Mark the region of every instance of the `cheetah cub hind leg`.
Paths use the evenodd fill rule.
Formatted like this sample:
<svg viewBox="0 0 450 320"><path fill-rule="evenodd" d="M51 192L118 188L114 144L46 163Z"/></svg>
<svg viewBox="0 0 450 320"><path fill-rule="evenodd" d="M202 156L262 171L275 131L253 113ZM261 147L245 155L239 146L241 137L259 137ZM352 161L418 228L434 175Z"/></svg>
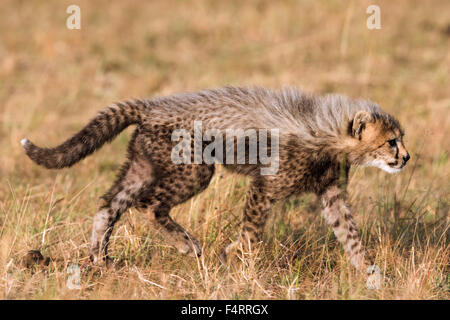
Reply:
<svg viewBox="0 0 450 320"><path fill-rule="evenodd" d="M161 217L155 217L155 225L157 229L161 233L163 237L168 243L176 248L180 253L185 254L192 257L197 257L201 256L202 252L202 247L201 243L185 230L178 224L167 214Z"/></svg>
<svg viewBox="0 0 450 320"><path fill-rule="evenodd" d="M184 165L164 172L164 176L162 177L142 194L140 202L145 204L154 217L153 221L163 238L176 248L182 253L194 257L199 257L202 253L202 245L187 231L170 217L170 212L172 208L187 201L207 187L214 173L214 165Z"/></svg>

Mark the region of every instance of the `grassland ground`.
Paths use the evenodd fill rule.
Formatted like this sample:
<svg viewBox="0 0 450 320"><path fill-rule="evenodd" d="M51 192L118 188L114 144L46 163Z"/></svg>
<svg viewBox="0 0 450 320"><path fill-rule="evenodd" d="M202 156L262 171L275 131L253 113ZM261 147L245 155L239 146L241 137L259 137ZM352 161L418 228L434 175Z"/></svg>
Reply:
<svg viewBox="0 0 450 320"><path fill-rule="evenodd" d="M381 30L368 30L366 9L373 1L150 1L76 1L82 10L81 30L68 30L66 8L75 1L29 1L3 0L0 18L0 299L124 298L131 299L450 299L449 193L450 107L449 1L377 1L381 11ZM132 209L125 213L113 232L110 254L120 265L114 269L81 268L81 289L68 289L68 267L73 264L85 266L93 215L97 209L99 197L107 190L124 158L132 128L127 129L114 142L70 169L49 171L35 165L25 155L19 142L24 136L43 146L55 146L83 127L99 109L115 101L133 97L146 97L221 86L225 84L274 86L293 85L318 93L334 92L372 100L399 119L406 132L405 142L411 155L411 161L401 174L389 175L374 168L353 168L350 175L349 200L366 246L382 271L382 287L378 290L368 290L364 279L355 273L331 231L321 217L316 197L309 194L275 206L265 233L265 244L252 260L227 269L218 262L218 255L228 241L237 235L248 180L219 169L208 189L191 200L173 210L172 216L195 235L204 244L204 255L198 259L182 256L164 242L144 213ZM25 268L20 260L31 249L38 249L52 260L47 267Z"/></svg>

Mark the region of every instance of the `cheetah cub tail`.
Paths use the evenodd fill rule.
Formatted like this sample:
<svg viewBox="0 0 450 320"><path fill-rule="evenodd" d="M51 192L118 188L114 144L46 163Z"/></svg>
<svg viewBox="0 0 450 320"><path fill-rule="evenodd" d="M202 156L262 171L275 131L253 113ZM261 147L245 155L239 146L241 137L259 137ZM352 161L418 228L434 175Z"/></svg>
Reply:
<svg viewBox="0 0 450 320"><path fill-rule="evenodd" d="M109 142L128 126L134 124L141 124L146 114L146 110L149 106L148 102L144 100L134 100L117 103L103 110L95 117L79 132L59 146L52 148L42 148L37 146L27 139L22 139L21 143L30 159L36 163L50 169L58 169L71 166L101 147L107 142Z"/></svg>

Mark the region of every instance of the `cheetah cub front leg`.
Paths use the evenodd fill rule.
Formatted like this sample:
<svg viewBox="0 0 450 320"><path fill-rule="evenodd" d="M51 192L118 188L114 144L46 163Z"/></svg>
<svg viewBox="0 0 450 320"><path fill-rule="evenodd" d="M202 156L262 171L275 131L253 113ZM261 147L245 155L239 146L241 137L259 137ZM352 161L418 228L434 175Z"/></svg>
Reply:
<svg viewBox="0 0 450 320"><path fill-rule="evenodd" d="M338 186L331 186L322 196L322 203L323 207L322 214L326 221L333 229L334 233L338 240L343 246L345 251L354 267L362 272L366 272L368 265L365 258L365 252L354 221L350 211L344 200L343 193Z"/></svg>
<svg viewBox="0 0 450 320"><path fill-rule="evenodd" d="M232 257L236 256L241 257L245 254L249 254L253 252L261 241L265 224L271 208L272 198L268 193L263 191L260 185L255 183L249 189L246 196L246 203L244 208L241 233L238 239L225 248L220 257L220 261L224 264L231 261Z"/></svg>

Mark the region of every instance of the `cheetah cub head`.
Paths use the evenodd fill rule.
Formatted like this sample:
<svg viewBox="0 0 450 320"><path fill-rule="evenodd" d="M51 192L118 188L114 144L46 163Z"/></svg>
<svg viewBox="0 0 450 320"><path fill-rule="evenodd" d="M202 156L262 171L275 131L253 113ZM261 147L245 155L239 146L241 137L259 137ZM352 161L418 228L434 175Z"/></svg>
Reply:
<svg viewBox="0 0 450 320"><path fill-rule="evenodd" d="M389 173L393 173L400 172L410 158L410 156L403 143L403 139L404 133L398 121L388 114L379 114L369 113L365 111L358 111L349 125L349 131L352 141L352 150L350 154L353 159L354 164L365 166L372 166L377 167Z"/></svg>

